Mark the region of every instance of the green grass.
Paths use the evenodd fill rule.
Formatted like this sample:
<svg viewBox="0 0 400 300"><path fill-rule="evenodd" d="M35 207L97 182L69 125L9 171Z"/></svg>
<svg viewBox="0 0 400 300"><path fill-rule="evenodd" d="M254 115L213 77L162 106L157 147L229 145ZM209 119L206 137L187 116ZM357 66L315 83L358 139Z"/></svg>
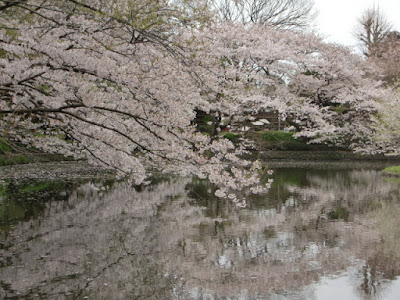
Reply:
<svg viewBox="0 0 400 300"><path fill-rule="evenodd" d="M392 166L388 167L382 170L383 173L389 175L396 176L400 176L400 166Z"/></svg>
<svg viewBox="0 0 400 300"><path fill-rule="evenodd" d="M202 133L208 133L208 135L211 131L211 126L207 125L198 125L197 128L198 131Z"/></svg>
<svg viewBox="0 0 400 300"><path fill-rule="evenodd" d="M25 155L21 154L17 154L15 155L0 155L0 166L5 165L25 164L28 163L32 162L32 159L31 159Z"/></svg>
<svg viewBox="0 0 400 300"><path fill-rule="evenodd" d="M227 132L223 134L223 137L229 140L234 143L236 143L240 141L238 140L242 137L241 136L240 134L236 134L231 132Z"/></svg>
<svg viewBox="0 0 400 300"><path fill-rule="evenodd" d="M263 141L263 147L267 149L284 150L289 150L294 151L299 150L299 151L303 150L307 150L311 149L311 146L304 142L299 139L295 138L293 132L278 131L274 130L269 130L271 131L260 132L262 143Z"/></svg>
<svg viewBox="0 0 400 300"><path fill-rule="evenodd" d="M21 193L29 193L41 191L45 190L49 188L50 184L49 182L39 182L41 183L29 185L21 189Z"/></svg>
<svg viewBox="0 0 400 300"><path fill-rule="evenodd" d="M31 163L36 162L41 162L60 161L71 160L71 158L67 158L57 154L39 153L30 153L29 155L21 154L10 153L2 154L0 152L0 166L9 165L14 165Z"/></svg>

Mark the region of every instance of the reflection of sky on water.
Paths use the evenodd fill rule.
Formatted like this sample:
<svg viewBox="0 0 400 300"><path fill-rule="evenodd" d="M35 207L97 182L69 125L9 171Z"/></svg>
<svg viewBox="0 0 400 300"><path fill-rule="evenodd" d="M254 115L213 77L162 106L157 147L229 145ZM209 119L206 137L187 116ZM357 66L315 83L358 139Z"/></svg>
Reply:
<svg viewBox="0 0 400 300"><path fill-rule="evenodd" d="M327 300L350 299L360 299L364 300L370 299L393 300L399 300L400 283L400 279L398 276L395 280L389 281L387 280L375 285L375 293L370 295L366 294L361 294L360 291L355 288L355 286L362 286L364 278L359 277L360 269L355 267L351 267L343 274L335 276L323 277L318 283L312 284L304 289L304 293L308 296L310 300Z"/></svg>

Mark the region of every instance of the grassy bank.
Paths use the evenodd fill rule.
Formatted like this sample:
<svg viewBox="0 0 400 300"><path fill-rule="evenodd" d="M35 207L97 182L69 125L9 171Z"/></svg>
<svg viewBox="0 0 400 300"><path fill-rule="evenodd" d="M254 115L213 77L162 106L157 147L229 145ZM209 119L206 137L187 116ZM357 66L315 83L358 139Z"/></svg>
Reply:
<svg viewBox="0 0 400 300"><path fill-rule="evenodd" d="M293 132L289 132L273 130L267 131L261 131L247 132L246 137L255 142L257 150L262 151L274 150L277 151L321 151L328 150L330 151L338 149L325 145L317 144L309 144L304 140L300 138L296 138Z"/></svg>
<svg viewBox="0 0 400 300"><path fill-rule="evenodd" d="M389 167L388 167L382 170L382 172L384 175L400 177L400 166L391 166Z"/></svg>
<svg viewBox="0 0 400 300"><path fill-rule="evenodd" d="M13 165L33 163L42 162L61 161L70 160L70 159L63 157L65 156L55 154L39 153L29 153L25 154L19 153L13 153L5 152L7 153L0 154L0 166L9 165Z"/></svg>
<svg viewBox="0 0 400 300"><path fill-rule="evenodd" d="M16 165L23 164L44 162L61 161L71 160L61 155L57 154L44 153L36 149L27 148L23 145L18 143L10 142L0 136L0 166L9 165Z"/></svg>

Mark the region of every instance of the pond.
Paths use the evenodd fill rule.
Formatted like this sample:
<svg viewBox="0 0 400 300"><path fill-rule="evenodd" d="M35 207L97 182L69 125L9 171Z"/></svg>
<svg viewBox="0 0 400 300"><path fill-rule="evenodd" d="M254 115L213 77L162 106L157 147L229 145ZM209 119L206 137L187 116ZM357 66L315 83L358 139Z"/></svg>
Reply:
<svg viewBox="0 0 400 300"><path fill-rule="evenodd" d="M23 180L3 179L0 188L0 298L11 299L282 299L398 299L400 292L400 180L382 177L378 170L384 166L377 164L319 163L312 165L307 163L294 165L272 164L274 182L266 194L248 196L247 208L238 208L230 202L213 197L214 187L206 181L193 178L163 178L156 180L149 186L139 188L111 180L91 179Z"/></svg>

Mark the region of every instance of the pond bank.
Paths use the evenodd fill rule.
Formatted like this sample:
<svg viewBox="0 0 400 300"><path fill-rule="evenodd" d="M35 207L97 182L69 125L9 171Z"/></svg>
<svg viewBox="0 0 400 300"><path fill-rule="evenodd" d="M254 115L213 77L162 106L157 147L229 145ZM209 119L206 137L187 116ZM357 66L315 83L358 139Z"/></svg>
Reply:
<svg viewBox="0 0 400 300"><path fill-rule="evenodd" d="M42 162L25 164L2 166L0 168L0 180L21 180L28 179L37 180L60 179L76 179L101 178L105 179L110 178L114 178L113 172L101 167L91 165L83 161L62 161L58 162Z"/></svg>
<svg viewBox="0 0 400 300"><path fill-rule="evenodd" d="M323 160L332 161L340 161L344 160L351 161L390 161L394 163L400 162L400 156L371 155L363 155L349 151L277 151L272 150L268 151L261 151L256 154L259 158L267 161L272 159L275 160L292 160L315 161Z"/></svg>
<svg viewBox="0 0 400 300"><path fill-rule="evenodd" d="M268 169L283 168L313 169L320 170L348 170L352 169L356 170L371 169L379 171L394 164L390 161L374 160L368 160L364 161L358 160L310 160L288 159L269 159L264 161Z"/></svg>
<svg viewBox="0 0 400 300"><path fill-rule="evenodd" d="M61 161L68 161L72 160L58 154L42 153L27 152L23 153L15 153L7 152L0 155L0 166L11 165L16 165L32 163L48 162Z"/></svg>
<svg viewBox="0 0 400 300"><path fill-rule="evenodd" d="M251 158L259 158L263 160L302 160L306 161L329 160L348 160L367 161L372 160L400 162L400 156L370 155L363 155L349 151L337 150L304 150L300 151L282 150L258 150L254 151L251 151ZM32 152L20 153L13 153L7 152L0 155L0 166L11 165L16 165L32 163L69 161L74 161L73 159L57 154Z"/></svg>
<svg viewBox="0 0 400 300"><path fill-rule="evenodd" d="M346 151L276 151L272 150L253 152L250 156L251 159L260 159L266 163L269 168L277 168L287 167L324 169L328 168L341 169L347 169L351 168L362 169L366 167L379 170L383 168L395 165L400 165L400 156L366 156ZM111 178L114 176L112 172L101 167L91 165L84 161L65 160L62 156L51 154L37 154L31 157L29 161L15 159L18 154L13 155L14 159L11 164L5 165L0 164L0 180L11 180L31 179L35 180L48 179L77 178L75 179L88 178ZM11 155L0 155L0 158L6 156Z"/></svg>

